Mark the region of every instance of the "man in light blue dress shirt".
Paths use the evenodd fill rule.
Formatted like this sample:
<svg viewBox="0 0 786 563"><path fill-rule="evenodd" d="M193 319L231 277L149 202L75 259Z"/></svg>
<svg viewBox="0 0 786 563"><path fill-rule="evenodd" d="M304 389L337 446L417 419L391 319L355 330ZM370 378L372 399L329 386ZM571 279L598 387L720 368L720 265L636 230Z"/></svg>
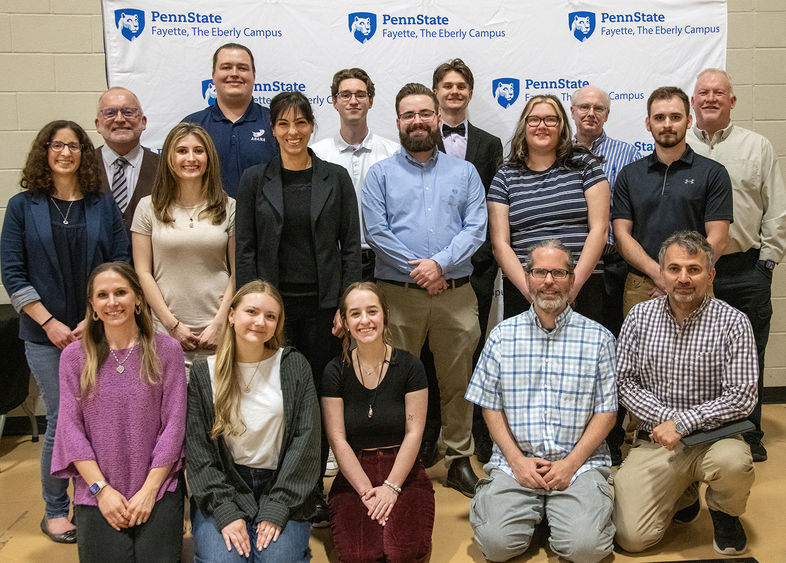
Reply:
<svg viewBox="0 0 786 563"><path fill-rule="evenodd" d="M418 357L427 335L433 353L439 383L443 440L449 465L447 485L471 498L477 479L468 460L474 449L471 431L473 406L463 398L472 369L472 355L480 335L476 298L469 281L472 270L471 258L485 239L487 217L483 185L475 167L470 163L437 150L440 120L436 95L424 85L412 83L404 86L396 97L397 124L402 148L400 152L373 165L369 171L362 192L362 204L365 239L376 254L375 277L390 303L390 327L395 345Z"/></svg>

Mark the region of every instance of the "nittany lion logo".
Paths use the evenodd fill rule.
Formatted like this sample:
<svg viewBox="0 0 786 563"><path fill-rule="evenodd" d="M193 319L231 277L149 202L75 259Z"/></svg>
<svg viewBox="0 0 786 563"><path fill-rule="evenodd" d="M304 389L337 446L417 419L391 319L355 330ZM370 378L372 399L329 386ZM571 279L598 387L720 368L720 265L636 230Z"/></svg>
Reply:
<svg viewBox="0 0 786 563"><path fill-rule="evenodd" d="M206 103L210 106L215 105L217 97L216 89L212 79L202 80L202 95Z"/></svg>
<svg viewBox="0 0 786 563"><path fill-rule="evenodd" d="M377 28L376 14L368 12L357 12L348 14L348 21L349 29L355 39L361 43L364 43L373 37Z"/></svg>
<svg viewBox="0 0 786 563"><path fill-rule="evenodd" d="M145 16L144 11L136 9L119 9L115 11L115 19L116 27L127 40L131 41L140 36L144 28L145 22Z"/></svg>
<svg viewBox="0 0 786 563"><path fill-rule="evenodd" d="M569 27L571 32L576 39L582 42L589 38L593 33L595 29L595 13L586 11L568 13Z"/></svg>
<svg viewBox="0 0 786 563"><path fill-rule="evenodd" d="M520 83L519 79L513 78L499 78L492 81L492 92L498 104L504 108L508 108L510 106L517 100L520 90Z"/></svg>

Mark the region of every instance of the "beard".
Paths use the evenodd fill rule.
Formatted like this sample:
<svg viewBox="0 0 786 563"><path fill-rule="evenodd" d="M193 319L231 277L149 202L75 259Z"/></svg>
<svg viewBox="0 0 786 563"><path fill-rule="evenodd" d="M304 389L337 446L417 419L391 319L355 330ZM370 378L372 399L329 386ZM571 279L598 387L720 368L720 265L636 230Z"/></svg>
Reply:
<svg viewBox="0 0 786 563"><path fill-rule="evenodd" d="M566 307L568 302L568 293L562 293L558 294L553 297L544 297L541 292L536 292L533 298L533 305L544 312L550 314L557 311L560 311Z"/></svg>
<svg viewBox="0 0 786 563"><path fill-rule="evenodd" d="M658 135L655 139L656 143L660 146L664 148L670 148L675 146L682 142L685 138L686 134L686 130L681 131L676 130L672 133L667 137L662 133Z"/></svg>
<svg viewBox="0 0 786 563"><path fill-rule="evenodd" d="M403 148L411 153L424 152L433 150L437 145L440 137L440 133L438 129L432 130L427 124L416 124L414 123L407 127L406 132L399 131L400 142ZM411 137L410 133L419 129L428 132L428 135L424 137Z"/></svg>

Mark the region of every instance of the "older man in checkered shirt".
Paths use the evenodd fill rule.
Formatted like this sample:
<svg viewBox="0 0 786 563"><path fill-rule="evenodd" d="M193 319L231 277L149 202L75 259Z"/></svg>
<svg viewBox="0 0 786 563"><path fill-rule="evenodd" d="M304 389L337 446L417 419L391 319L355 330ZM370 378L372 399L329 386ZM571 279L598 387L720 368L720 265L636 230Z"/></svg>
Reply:
<svg viewBox="0 0 786 563"><path fill-rule="evenodd" d="M617 406L614 364L614 338L607 329L573 311L567 304L573 279L574 261L562 242L551 240L535 244L527 256L526 281L534 299L530 310L501 322L490 334L465 396L482 408L494 444L492 456L485 468L490 476L478 483L470 515L476 541L487 560L505 561L527 550L535 527L546 515L551 531L549 540L552 550L563 558L584 563L601 560L612 551L614 528L611 519L612 502L607 481L611 460L604 439L615 422Z"/></svg>
<svg viewBox="0 0 786 563"><path fill-rule="evenodd" d="M714 525L714 549L722 554L735 555L745 551L746 537L739 517L744 511L755 475L749 445L738 435L688 447L680 439L696 432L714 429L726 423L745 418L756 404L758 371L757 350L749 320L743 313L720 300L712 298L710 291L715 273L713 249L703 236L694 231L680 231L665 240L659 251L660 270L666 286L666 295L634 306L623 324L618 345L618 379L620 402L640 421L632 449L614 479L617 542L625 550L635 552L647 549L661 540L671 521L690 523L698 517L700 510L698 482L707 482L706 502Z"/></svg>

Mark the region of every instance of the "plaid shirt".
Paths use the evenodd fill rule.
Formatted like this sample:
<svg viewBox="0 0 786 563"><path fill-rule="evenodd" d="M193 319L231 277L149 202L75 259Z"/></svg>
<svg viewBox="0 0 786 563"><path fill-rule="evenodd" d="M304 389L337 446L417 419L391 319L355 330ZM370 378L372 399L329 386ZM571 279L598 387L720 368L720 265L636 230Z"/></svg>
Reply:
<svg viewBox="0 0 786 563"><path fill-rule="evenodd" d="M526 457L539 457L552 461L562 460L572 451L595 414L617 411L614 360L614 338L608 330L568 308L556 318L556 328L550 331L544 329L532 309L502 322L491 331L464 398L486 409L504 412L510 429L520 450ZM588 469L611 465L607 447L604 441L588 458L575 474L572 480ZM512 469L496 443L487 468L499 468L513 477Z"/></svg>
<svg viewBox="0 0 786 563"><path fill-rule="evenodd" d="M699 430L707 430L747 416L756 405L758 372L757 351L750 323L744 314L722 301L708 297L679 327L670 309L667 296L637 304L626 318L619 337L617 366L620 402L640 419L640 430L649 431L664 421L678 417L689 433Z"/></svg>

